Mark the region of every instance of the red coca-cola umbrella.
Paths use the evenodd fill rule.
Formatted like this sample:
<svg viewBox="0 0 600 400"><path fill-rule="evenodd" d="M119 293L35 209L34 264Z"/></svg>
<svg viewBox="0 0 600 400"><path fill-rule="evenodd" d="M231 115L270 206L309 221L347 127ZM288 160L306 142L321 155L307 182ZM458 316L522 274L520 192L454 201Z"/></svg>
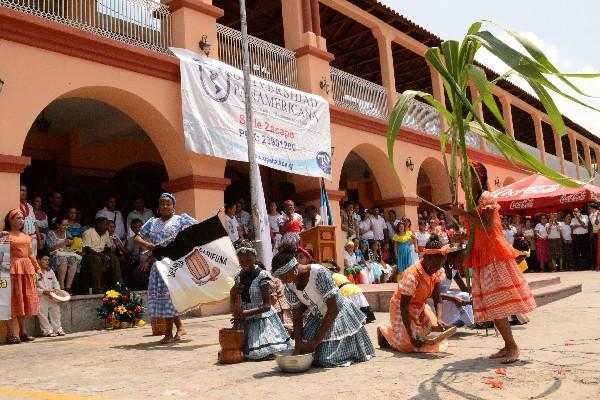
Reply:
<svg viewBox="0 0 600 400"><path fill-rule="evenodd" d="M531 215L537 212L547 212L562 209L571 209L576 207L580 207L584 204L591 201L598 201L600 198L600 187L589 184L585 184L581 182L582 186L578 188L569 188L559 184L539 174L535 174L492 192L501 206L501 214L519 214L523 213Z"/></svg>

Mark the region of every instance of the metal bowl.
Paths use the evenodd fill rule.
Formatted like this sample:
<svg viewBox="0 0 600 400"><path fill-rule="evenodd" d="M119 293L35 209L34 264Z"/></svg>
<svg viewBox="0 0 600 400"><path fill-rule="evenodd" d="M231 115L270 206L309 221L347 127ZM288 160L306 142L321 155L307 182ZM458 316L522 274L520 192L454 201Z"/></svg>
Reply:
<svg viewBox="0 0 600 400"><path fill-rule="evenodd" d="M275 353L275 359L279 368L284 372L296 373L301 372L307 371L311 367L314 357L314 353L305 354L301 355L293 355L293 350L286 350L281 352Z"/></svg>

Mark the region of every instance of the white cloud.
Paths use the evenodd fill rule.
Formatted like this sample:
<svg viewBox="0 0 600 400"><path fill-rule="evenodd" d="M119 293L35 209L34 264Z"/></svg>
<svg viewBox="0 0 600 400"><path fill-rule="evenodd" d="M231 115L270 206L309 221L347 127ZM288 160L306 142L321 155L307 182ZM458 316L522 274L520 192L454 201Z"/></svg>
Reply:
<svg viewBox="0 0 600 400"><path fill-rule="evenodd" d="M584 127L600 138L600 113L577 104L551 91L553 98L562 114ZM600 71L600 69L590 65L583 65L578 68L571 60L561 58L560 52L557 46L545 43L540 37L529 31L523 34L544 52L548 58L561 72L570 73L591 73ZM509 67L485 49L481 49L476 56L478 61L499 73L505 73ZM573 78L572 82L588 95L600 96L600 78L590 79ZM588 104L600 108L600 99L592 99L577 95L564 84L556 79L550 79L562 90ZM511 36L504 32L499 32L497 36L512 47L525 51ZM509 80L529 93L533 94L532 90L523 79L512 76Z"/></svg>

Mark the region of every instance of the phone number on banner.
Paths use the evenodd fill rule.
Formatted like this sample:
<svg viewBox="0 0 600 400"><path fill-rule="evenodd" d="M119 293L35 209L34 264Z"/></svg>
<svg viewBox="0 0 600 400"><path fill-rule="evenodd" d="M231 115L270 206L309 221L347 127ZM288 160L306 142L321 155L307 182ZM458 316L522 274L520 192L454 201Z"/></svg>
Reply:
<svg viewBox="0 0 600 400"><path fill-rule="evenodd" d="M274 138L270 136L255 132L254 134L255 142L259 144L263 144L269 146L283 149L285 150L296 151L296 144L282 139ZM246 130L242 129L239 129L239 135L245 137L246 135Z"/></svg>

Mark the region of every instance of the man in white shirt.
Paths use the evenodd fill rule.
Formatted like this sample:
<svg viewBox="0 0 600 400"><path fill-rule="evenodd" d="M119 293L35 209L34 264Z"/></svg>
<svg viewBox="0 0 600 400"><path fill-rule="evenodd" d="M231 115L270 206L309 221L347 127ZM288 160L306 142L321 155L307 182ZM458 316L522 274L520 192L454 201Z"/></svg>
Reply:
<svg viewBox="0 0 600 400"><path fill-rule="evenodd" d="M573 241L573 255L576 269L583 269L592 267L596 264L590 259L589 252L589 234L588 229L589 219L587 215L583 215L579 209L575 208L573 211L573 218L571 222Z"/></svg>
<svg viewBox="0 0 600 400"><path fill-rule="evenodd" d="M391 239L395 235L397 226L400 221L396 216L396 212L393 210L389 210L388 213L388 218L386 223L387 229L388 239Z"/></svg>
<svg viewBox="0 0 600 400"><path fill-rule="evenodd" d="M134 219L138 219L142 221L142 225L147 222L150 218L154 217L154 213L149 209L145 208L145 203L143 198L136 198L133 204L135 209L129 213L127 217L126 224L127 227L131 227L131 224Z"/></svg>
<svg viewBox="0 0 600 400"><path fill-rule="evenodd" d="M20 187L20 208L24 216L24 221L23 232L31 237L31 246L33 255L36 256L39 243L40 237L38 229L35 223L35 217L33 207L28 203L27 198L28 193L26 186L22 185Z"/></svg>
<svg viewBox="0 0 600 400"><path fill-rule="evenodd" d="M95 217L98 218L103 217L108 221L112 221L115 223L116 227L115 233L118 238L122 240L126 239L126 230L122 214L119 210L116 209L117 203L116 198L111 196L112 197L108 197L105 203L105 207L97 212Z"/></svg>
<svg viewBox="0 0 600 400"><path fill-rule="evenodd" d="M231 241L235 243L240 240L240 228L235 214L237 205L236 203L228 203L225 207L225 220L226 230Z"/></svg>
<svg viewBox="0 0 600 400"><path fill-rule="evenodd" d="M246 204L245 200L242 198L240 198L237 204L236 211L236 218L241 231L241 237L245 239L252 239L252 218L250 213L245 210Z"/></svg>
<svg viewBox="0 0 600 400"><path fill-rule="evenodd" d="M383 245L386 238L387 230L387 225L385 219L381 216L382 210L379 206L374 206L372 214L372 224L371 224L374 236L374 240L379 242L382 249Z"/></svg>
<svg viewBox="0 0 600 400"><path fill-rule="evenodd" d="M94 294L100 294L104 292L102 286L102 277L105 271L109 271L113 277L110 284L123 281L119 260L111 251L112 241L109 235L107 218L99 217L94 222L94 226L85 231L82 236L84 251L84 258L82 262L88 269L90 277L92 290Z"/></svg>

